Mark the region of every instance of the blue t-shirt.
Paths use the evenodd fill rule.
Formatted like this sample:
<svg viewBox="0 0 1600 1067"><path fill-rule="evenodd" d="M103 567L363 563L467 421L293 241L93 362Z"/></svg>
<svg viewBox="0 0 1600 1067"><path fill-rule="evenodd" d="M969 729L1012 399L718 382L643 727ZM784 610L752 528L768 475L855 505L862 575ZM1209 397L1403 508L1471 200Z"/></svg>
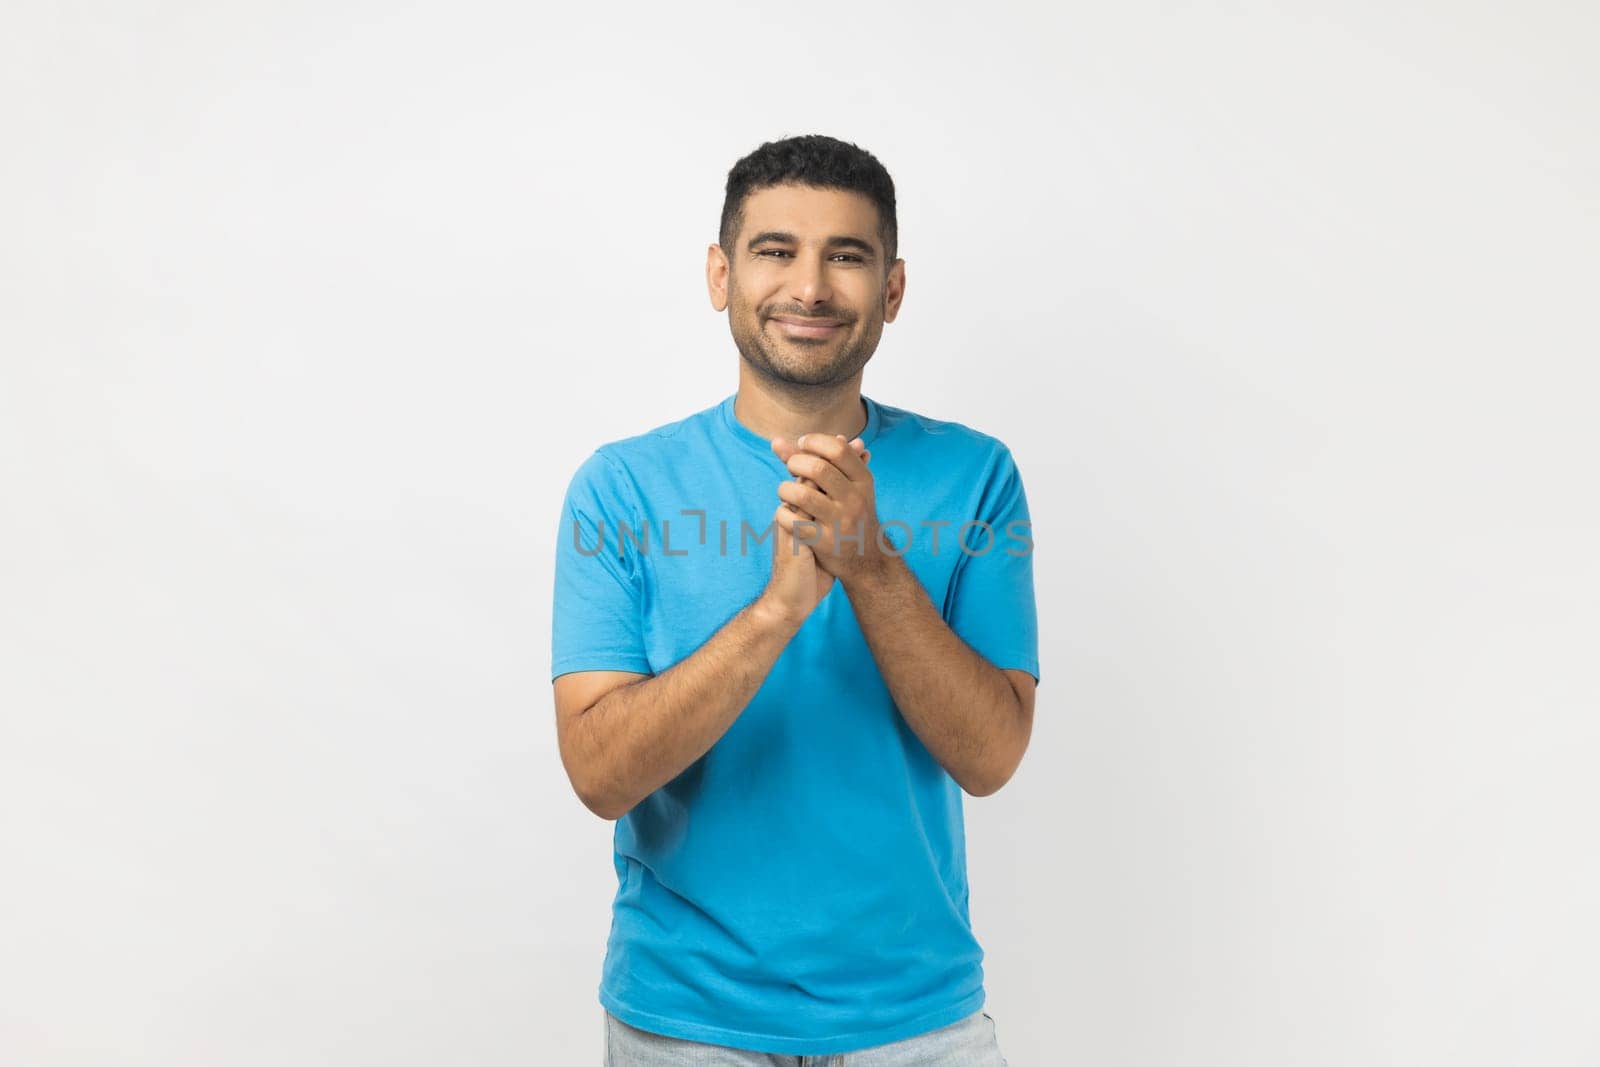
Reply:
<svg viewBox="0 0 1600 1067"><path fill-rule="evenodd" d="M843 584L836 582L786 647L753 699L709 751L615 822L614 863L618 884L598 998L608 1011L636 1028L690 1040L786 1055L826 1055L897 1041L954 1023L984 1006L982 955L969 919L962 792L899 713L854 617ZM735 419L732 395L708 409L640 435L602 445L575 473L565 499L555 575L552 676L596 669L658 674L687 657L761 593L771 573L777 484L792 477L763 438ZM878 516L891 551L900 552L954 632L997 667L1038 673L1029 512L1019 472L1004 443L958 423L933 419L863 398Z"/></svg>

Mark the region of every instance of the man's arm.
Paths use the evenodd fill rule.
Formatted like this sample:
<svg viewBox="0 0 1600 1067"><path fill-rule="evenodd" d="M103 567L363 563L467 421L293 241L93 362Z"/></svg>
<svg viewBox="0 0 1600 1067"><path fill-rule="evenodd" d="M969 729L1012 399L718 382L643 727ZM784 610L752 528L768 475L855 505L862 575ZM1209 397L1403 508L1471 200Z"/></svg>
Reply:
<svg viewBox="0 0 1600 1067"><path fill-rule="evenodd" d="M986 796L1000 789L1015 772L1030 741L1036 680L1024 670L999 670L951 630L912 571L898 555L882 550L872 474L847 445L820 434L807 434L795 443L775 438L772 448L792 473L807 478L807 484L780 483L777 494L804 519L816 520L816 527L800 530L798 540L814 549L819 565L841 580L867 643L901 714L934 757L971 796ZM859 532L846 550L834 531ZM778 521L794 534L796 519L780 510Z"/></svg>
<svg viewBox="0 0 1600 1067"><path fill-rule="evenodd" d="M971 796L988 796L1002 787L1015 772L1030 741L1036 680L1024 670L999 670L949 629L918 579L899 557L885 554L880 567L843 579L845 590L863 634L899 710L930 753Z"/></svg>
<svg viewBox="0 0 1600 1067"><path fill-rule="evenodd" d="M620 671L577 671L558 676L554 683L559 750L574 790L590 810L607 819L618 819L656 789L669 782L714 745L747 706L804 620L831 588L836 578L818 566L812 549L795 543L789 530L774 523L772 575L759 597L740 611L688 657L656 676ZM871 455L862 447L859 453L864 464Z"/></svg>
<svg viewBox="0 0 1600 1067"><path fill-rule="evenodd" d="M714 745L753 698L800 623L776 610L764 595L745 607L692 654L655 676L609 671L572 672L554 680L560 754L575 791L592 812L610 821L621 817L652 792L673 779Z"/></svg>
<svg viewBox="0 0 1600 1067"><path fill-rule="evenodd" d="M785 506L773 514L773 571L761 593L690 654L657 675L607 670L577 670L555 678L555 727L566 772L584 805L603 819L619 819L711 749L746 708L801 625L832 588L835 578L819 565L811 548L799 543L776 519ZM871 454L862 447L858 455L864 467Z"/></svg>

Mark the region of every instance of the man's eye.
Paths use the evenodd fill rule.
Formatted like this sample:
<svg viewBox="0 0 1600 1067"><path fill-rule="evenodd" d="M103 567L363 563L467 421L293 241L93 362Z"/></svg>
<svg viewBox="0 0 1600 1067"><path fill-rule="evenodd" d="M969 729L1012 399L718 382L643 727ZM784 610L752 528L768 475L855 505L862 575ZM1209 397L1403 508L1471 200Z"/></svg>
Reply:
<svg viewBox="0 0 1600 1067"><path fill-rule="evenodd" d="M780 257L790 257L791 253L787 250L777 249L763 249L754 253L759 257L775 258ZM852 263L859 263L864 262L864 258L856 254L844 253L839 253L829 258L835 261L842 261Z"/></svg>

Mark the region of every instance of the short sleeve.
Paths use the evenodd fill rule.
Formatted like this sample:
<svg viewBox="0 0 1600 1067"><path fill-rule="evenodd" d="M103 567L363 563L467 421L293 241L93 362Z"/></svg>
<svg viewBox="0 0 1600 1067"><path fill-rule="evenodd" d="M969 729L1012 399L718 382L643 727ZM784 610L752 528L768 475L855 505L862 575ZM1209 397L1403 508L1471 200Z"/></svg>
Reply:
<svg viewBox="0 0 1600 1067"><path fill-rule="evenodd" d="M606 670L652 673L646 653L642 621L643 573L637 547L619 535L621 523L637 532L639 523L619 468L601 452L596 452L579 468L569 484L563 504L556 556L552 624L552 678L575 671Z"/></svg>
<svg viewBox="0 0 1600 1067"><path fill-rule="evenodd" d="M1023 670L1039 680L1036 606L1033 579L1033 545L1030 514L1022 478L1009 450L1002 445L988 472L976 515L957 532L961 556L954 573L945 615L951 630L997 668Z"/></svg>

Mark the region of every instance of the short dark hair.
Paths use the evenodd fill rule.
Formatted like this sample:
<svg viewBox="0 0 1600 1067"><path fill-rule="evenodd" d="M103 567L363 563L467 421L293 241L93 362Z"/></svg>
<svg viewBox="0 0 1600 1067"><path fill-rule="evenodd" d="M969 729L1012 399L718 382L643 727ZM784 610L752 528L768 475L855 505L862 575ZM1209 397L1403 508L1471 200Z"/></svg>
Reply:
<svg viewBox="0 0 1600 1067"><path fill-rule="evenodd" d="M887 257L885 268L897 257L897 222L894 184L887 170L874 156L856 145L823 135L805 135L764 143L735 164L728 174L719 230L719 244L729 253L742 224L742 211L745 199L756 190L786 184L852 191L865 195L876 205L879 217L879 236Z"/></svg>

